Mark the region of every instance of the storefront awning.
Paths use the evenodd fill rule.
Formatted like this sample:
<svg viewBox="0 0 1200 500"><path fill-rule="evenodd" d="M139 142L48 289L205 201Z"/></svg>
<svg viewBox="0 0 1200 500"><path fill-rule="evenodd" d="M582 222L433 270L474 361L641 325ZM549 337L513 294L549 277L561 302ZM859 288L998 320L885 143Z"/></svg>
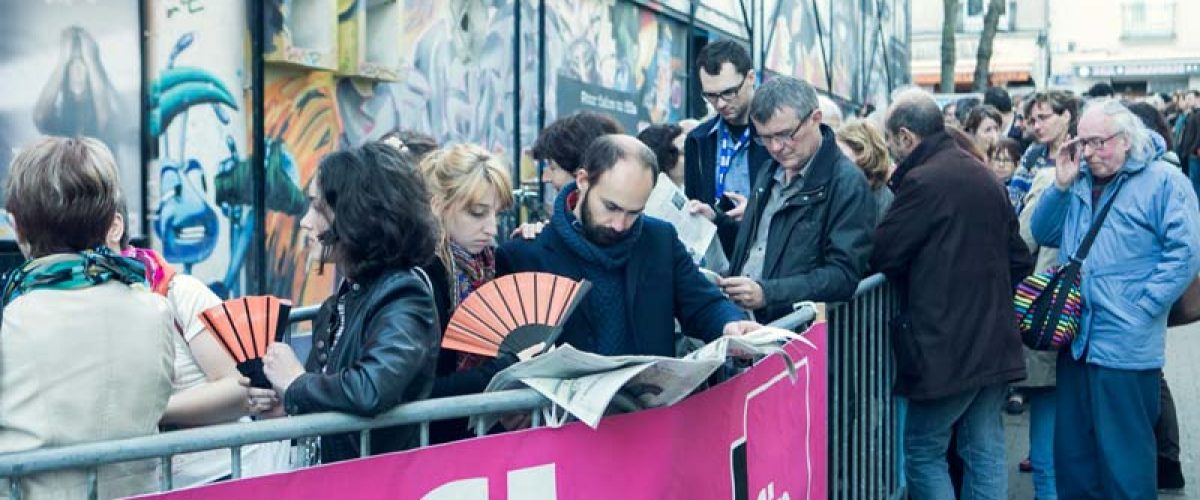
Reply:
<svg viewBox="0 0 1200 500"><path fill-rule="evenodd" d="M994 84L1003 84L1009 82L1022 82L1027 81L1031 78L1030 71L995 71L990 73L990 81ZM940 73L914 73L913 78L914 84L927 86L940 84L941 78ZM974 77L973 72L957 72L955 75L955 85L973 83Z"/></svg>

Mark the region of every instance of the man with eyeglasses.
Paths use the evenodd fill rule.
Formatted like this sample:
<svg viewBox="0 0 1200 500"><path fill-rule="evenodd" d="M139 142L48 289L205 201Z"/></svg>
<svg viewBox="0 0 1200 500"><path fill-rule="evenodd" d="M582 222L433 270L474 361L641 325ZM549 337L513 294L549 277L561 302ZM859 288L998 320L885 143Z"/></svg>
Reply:
<svg viewBox="0 0 1200 500"><path fill-rule="evenodd" d="M749 116L759 134L754 140L772 155L753 189L734 247L730 277L720 279L718 284L736 305L753 312L757 321L766 323L790 313L798 301L840 302L851 298L866 269L876 215L874 196L861 170L839 150L833 130L822 122L823 116L815 90L807 82L787 76L777 76L761 86L750 105Z"/></svg>
<svg viewBox="0 0 1200 500"><path fill-rule="evenodd" d="M701 214L717 223L719 236L726 254L731 250L747 197L761 167L770 158L765 149L753 141L757 133L748 118L750 103L755 94L754 88L756 76L749 53L737 41L721 40L706 45L697 57L697 71L704 98L717 114L694 129L685 140L684 190L689 199L694 200L690 205L691 212Z"/></svg>
<svg viewBox="0 0 1200 500"><path fill-rule="evenodd" d="M1056 150L1055 181L1038 202L1029 228L1038 244L1060 248L1059 264L1077 253L1101 206L1112 204L1094 239L1082 268L1081 294L1084 307L1079 330L1070 347L1064 347L1057 360L1057 392L1054 461L1058 498L1156 498L1159 468L1154 427L1160 412L1160 385L1169 310L1200 271L1200 211L1194 190L1177 168L1161 159L1166 141L1145 128L1139 118L1116 99L1092 100L1080 115L1077 138Z"/></svg>
<svg viewBox="0 0 1200 500"><path fill-rule="evenodd" d="M1060 91L1049 91L1032 94L1025 104L1025 127L1032 131L1035 143L1026 150L1019 163L1008 186L1009 200L1015 212L1019 214L1023 208L1035 178L1039 172L1055 166L1054 152L1073 135L1081 101L1068 93Z"/></svg>

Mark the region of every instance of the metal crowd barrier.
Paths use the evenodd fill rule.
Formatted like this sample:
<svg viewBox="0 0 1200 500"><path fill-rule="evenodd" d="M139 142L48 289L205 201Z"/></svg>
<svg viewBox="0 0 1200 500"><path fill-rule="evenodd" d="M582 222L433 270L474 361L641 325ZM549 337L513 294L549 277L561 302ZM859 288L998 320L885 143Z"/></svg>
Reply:
<svg viewBox="0 0 1200 500"><path fill-rule="evenodd" d="M530 412L533 427L541 426L541 409L551 404L532 388L429 400L403 404L372 419L337 413L323 413L252 422L215 425L126 439L0 454L0 479L9 479L9 496L14 500L22 499L21 477L50 471L81 470L87 473L87 499L97 498L99 466L157 458L161 468L159 491L173 490L171 468L172 456L199 451L228 449L231 457L231 478L241 478L241 447L254 444L332 434L358 432L363 456L370 453L369 429L402 425L419 425L420 447L428 446L430 422L480 415ZM890 349L882 329L895 305L888 285L878 276L863 281L853 301L829 309L830 380L829 488L831 498L885 498L901 491L895 470L895 447L896 417L890 392L892 372ZM771 324L791 330L799 330L814 321L814 310L805 307ZM310 321L316 316L317 306L294 309L288 318L294 322ZM637 403L619 394L613 404L626 411L637 409ZM869 371L868 377L854 376L859 369ZM475 427L475 434L484 435L487 429Z"/></svg>
<svg viewBox="0 0 1200 500"><path fill-rule="evenodd" d="M861 282L852 301L833 305L827 310L829 363L828 384L828 452L829 490L831 499L878 499L903 498L906 490L901 469L901 413L892 392L895 376L895 368L887 322L897 314L898 300L892 284L881 275L874 275Z"/></svg>

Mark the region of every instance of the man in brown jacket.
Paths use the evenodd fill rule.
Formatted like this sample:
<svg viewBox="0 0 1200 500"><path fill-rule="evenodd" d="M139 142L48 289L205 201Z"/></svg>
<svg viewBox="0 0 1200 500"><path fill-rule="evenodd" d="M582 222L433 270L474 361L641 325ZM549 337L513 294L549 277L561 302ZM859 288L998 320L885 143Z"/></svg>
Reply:
<svg viewBox="0 0 1200 500"><path fill-rule="evenodd" d="M903 439L911 495L916 500L955 498L947 468L946 453L952 430L958 433L958 453L965 461L964 491L971 491L974 499L1006 499L1007 489L1004 430L999 412L1005 396L1005 384L1026 377L1012 301L1013 285L1030 271L1033 259L1019 235L1017 222L1003 189L980 161L958 147L946 132L936 102L921 90L899 91L886 119L885 133L889 148L899 163L890 183L896 195L892 207L876 230L870 265L896 282L901 294L901 314L890 324L897 369L896 393L911 400Z"/></svg>

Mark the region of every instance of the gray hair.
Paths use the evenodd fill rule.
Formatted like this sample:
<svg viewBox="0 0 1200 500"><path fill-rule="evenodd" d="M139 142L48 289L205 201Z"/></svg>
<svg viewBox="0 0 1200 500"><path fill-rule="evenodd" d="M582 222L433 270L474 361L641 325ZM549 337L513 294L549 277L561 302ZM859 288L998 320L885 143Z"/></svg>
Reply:
<svg viewBox="0 0 1200 500"><path fill-rule="evenodd" d="M821 109L824 123L830 126L835 129L843 123L843 114L839 106L831 99L823 95L818 95L818 107Z"/></svg>
<svg viewBox="0 0 1200 500"><path fill-rule="evenodd" d="M767 122L778 112L788 107L795 113L796 117L802 119L811 114L818 106L817 94L811 85L804 81L790 76L776 76L769 80L757 89L750 106L750 117L757 122Z"/></svg>
<svg viewBox="0 0 1200 500"><path fill-rule="evenodd" d="M1149 131L1141 120L1116 98L1102 98L1087 102L1083 114L1093 111L1101 112L1108 117L1113 128L1113 133L1118 133L1126 137L1130 145L1128 152L1128 158L1138 162L1147 162L1155 157L1155 148Z"/></svg>
<svg viewBox="0 0 1200 500"><path fill-rule="evenodd" d="M902 128L907 128L921 138L932 136L945 130L944 120L941 110L934 99L927 91L914 86L905 86L893 93L893 102L885 119L886 130L891 133L896 133Z"/></svg>

